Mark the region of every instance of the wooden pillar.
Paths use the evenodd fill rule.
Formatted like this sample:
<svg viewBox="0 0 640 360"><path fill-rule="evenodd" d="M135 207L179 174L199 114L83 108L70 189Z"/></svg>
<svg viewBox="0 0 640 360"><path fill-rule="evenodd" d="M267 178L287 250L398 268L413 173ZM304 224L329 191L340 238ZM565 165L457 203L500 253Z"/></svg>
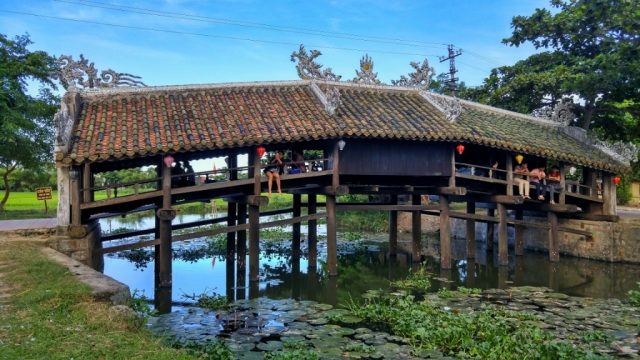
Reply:
<svg viewBox="0 0 640 360"><path fill-rule="evenodd" d="M613 182L613 174L609 173L603 173L602 180L602 198L603 202L602 207L602 213L605 215L617 215L616 206L616 188Z"/></svg>
<svg viewBox="0 0 640 360"><path fill-rule="evenodd" d="M308 220L308 264L309 268L315 269L317 266L317 220ZM317 199L316 194L307 194L308 200L308 210L307 212L309 215L318 213L316 209L317 203Z"/></svg>
<svg viewBox="0 0 640 360"><path fill-rule="evenodd" d="M555 262L559 261L558 236L558 221L557 214L552 212L548 212L548 222L550 226L548 234L549 244L548 246L549 250L549 259L551 262Z"/></svg>
<svg viewBox="0 0 640 360"><path fill-rule="evenodd" d="M72 168L71 173L70 190L71 194L71 225L76 226L81 225L81 208L80 210L81 203L81 199L80 180L78 179L79 175L77 169Z"/></svg>
<svg viewBox="0 0 640 360"><path fill-rule="evenodd" d="M93 196L93 192L91 189L93 186L93 177L91 171L91 167L90 163L85 163L82 174L83 176L82 189L83 187L83 202L91 202L94 200Z"/></svg>
<svg viewBox="0 0 640 360"><path fill-rule="evenodd" d="M226 276L225 281L225 286L227 301L231 304L235 299L236 294L234 290L235 284L235 263L234 259L227 256L225 264L225 272Z"/></svg>
<svg viewBox="0 0 640 360"><path fill-rule="evenodd" d="M524 256L524 244L523 233L525 229L523 225L515 224L515 256ZM523 220L523 210L516 210L515 215L515 219L521 221Z"/></svg>
<svg viewBox="0 0 640 360"><path fill-rule="evenodd" d="M232 151L228 156L228 162L229 180L237 180L238 178L237 161L238 155L236 151Z"/></svg>
<svg viewBox="0 0 640 360"><path fill-rule="evenodd" d="M476 222L472 219L466 219L466 230L467 252L467 258L471 259L475 258L476 242L476 233L475 228ZM475 214L475 202L469 198L467 201L467 214Z"/></svg>
<svg viewBox="0 0 640 360"><path fill-rule="evenodd" d="M236 243L237 259L238 262L244 262L246 257L246 252L247 248L246 241L247 230L239 230L236 235L237 239ZM247 203L237 203L237 224L239 225L246 224L247 220Z"/></svg>
<svg viewBox="0 0 640 360"><path fill-rule="evenodd" d="M259 206L253 205L248 205L249 215L249 277L250 281L259 281Z"/></svg>
<svg viewBox="0 0 640 360"><path fill-rule="evenodd" d="M337 276L337 250L336 205L335 195L326 194L327 231L327 262L328 272L330 276Z"/></svg>
<svg viewBox="0 0 640 360"><path fill-rule="evenodd" d="M512 155L511 153L507 153L505 161L507 184L506 195L512 196L513 194L513 188L514 184L513 177L513 166Z"/></svg>
<svg viewBox="0 0 640 360"><path fill-rule="evenodd" d="M449 178L449 187L453 188L456 187L456 177L455 158L455 149L454 147L450 150L451 164L451 175Z"/></svg>
<svg viewBox="0 0 640 360"><path fill-rule="evenodd" d="M292 254L294 259L299 259L300 257L301 223L297 222L292 225ZM293 206L292 217L301 217L301 194L293 194Z"/></svg>
<svg viewBox="0 0 640 360"><path fill-rule="evenodd" d="M227 262L231 262L234 260L236 249L236 232L227 232L226 254L226 258ZM227 204L227 226L231 227L236 225L237 203L229 201Z"/></svg>
<svg viewBox="0 0 640 360"><path fill-rule="evenodd" d="M508 266L508 249L507 226L507 214L506 205L498 203L497 207L499 219L498 242L499 262L499 266Z"/></svg>
<svg viewBox="0 0 640 360"><path fill-rule="evenodd" d="M565 204L566 194L566 179L565 177L567 168L566 164L561 162L559 165L560 171L560 183L559 200L558 204Z"/></svg>
<svg viewBox="0 0 640 360"><path fill-rule="evenodd" d="M332 186L334 190L338 187L340 182L339 181L339 146L337 141L334 145L332 155Z"/></svg>
<svg viewBox="0 0 640 360"><path fill-rule="evenodd" d="M440 263L441 269L451 269L451 247L449 213L449 200L447 195L440 195L439 199L440 211Z"/></svg>
<svg viewBox="0 0 640 360"><path fill-rule="evenodd" d="M487 222L487 226L486 243L487 250L493 250L494 239L495 235L495 224L492 222ZM495 209L487 209L487 215L491 217L495 217Z"/></svg>
<svg viewBox="0 0 640 360"><path fill-rule="evenodd" d="M251 167L253 177L254 181L254 192L253 190L254 195L260 195L262 190L261 175L261 157L257 156L255 148L250 149L250 158L252 157L253 161L250 167Z"/></svg>
<svg viewBox="0 0 640 360"><path fill-rule="evenodd" d="M417 263L421 261L421 211L412 211L412 262ZM421 205L421 196L418 194L412 194L412 205Z"/></svg>
<svg viewBox="0 0 640 360"><path fill-rule="evenodd" d="M160 221L160 226L159 233L160 237L159 252L159 264L155 265L159 267L158 277L159 281L158 287L160 292L171 293L172 289L172 228L171 223L175 215L175 210L171 208L172 203L171 196L171 167L163 164L162 171L162 190L163 194L162 201L162 208L157 211L157 215ZM163 303L163 309L157 309L161 313L171 312L170 304Z"/></svg>
<svg viewBox="0 0 640 360"><path fill-rule="evenodd" d="M398 224L398 212L393 210L389 212L389 254L392 256L396 256L397 252L397 246ZM391 197L391 204L397 205L398 201L398 196L394 194Z"/></svg>
<svg viewBox="0 0 640 360"><path fill-rule="evenodd" d="M236 257L237 261L236 278L236 300L242 300L246 298L246 262L247 246L246 242L247 238L247 230L242 230L237 232L236 250L237 252ZM237 208L237 221L238 225L245 224L247 221L247 203L238 203Z"/></svg>

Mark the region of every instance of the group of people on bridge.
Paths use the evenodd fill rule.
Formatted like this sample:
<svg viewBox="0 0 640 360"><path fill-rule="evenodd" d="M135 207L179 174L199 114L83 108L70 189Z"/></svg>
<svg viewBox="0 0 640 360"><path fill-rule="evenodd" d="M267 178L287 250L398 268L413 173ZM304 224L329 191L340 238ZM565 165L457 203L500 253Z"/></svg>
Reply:
<svg viewBox="0 0 640 360"><path fill-rule="evenodd" d="M556 192L560 192L562 188L560 181L561 177L560 169L556 166L551 167L549 174L545 173L545 166L539 166L531 170L528 169L528 164L525 162L514 167L514 181L518 186L518 194L526 199L531 199L530 194L530 185L534 186L536 192L537 200L545 201L545 194L549 192L549 201L552 205L555 203L554 198Z"/></svg>

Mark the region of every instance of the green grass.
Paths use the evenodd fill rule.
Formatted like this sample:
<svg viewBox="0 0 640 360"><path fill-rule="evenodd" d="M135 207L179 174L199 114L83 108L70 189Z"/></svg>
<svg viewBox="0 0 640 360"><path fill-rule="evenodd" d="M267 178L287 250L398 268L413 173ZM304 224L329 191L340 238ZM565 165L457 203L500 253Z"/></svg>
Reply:
<svg viewBox="0 0 640 360"><path fill-rule="evenodd" d="M160 339L154 337L146 330L140 328L140 322L111 315L108 304L96 302L91 298L89 289L75 279L68 270L46 259L34 245L10 243L2 246L7 250L0 253L0 263L10 262L12 268L2 279L14 289L8 309L0 310L0 358L5 359L187 359L194 359L184 350L176 350L163 345Z"/></svg>
<svg viewBox="0 0 640 360"><path fill-rule="evenodd" d="M15 219L41 218L48 217L56 217L56 212L58 199L58 195L56 191L52 191L52 200L47 200L48 212L45 214L45 208L44 201L37 199L35 192L11 192L5 207L4 211L0 211L0 220ZM4 191L0 192L0 196L4 196Z"/></svg>

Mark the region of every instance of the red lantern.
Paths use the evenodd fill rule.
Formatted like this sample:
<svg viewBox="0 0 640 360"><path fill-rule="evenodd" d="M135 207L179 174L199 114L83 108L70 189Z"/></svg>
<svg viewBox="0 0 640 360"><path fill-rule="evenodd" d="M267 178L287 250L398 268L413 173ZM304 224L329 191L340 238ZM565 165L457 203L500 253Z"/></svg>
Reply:
<svg viewBox="0 0 640 360"><path fill-rule="evenodd" d="M464 145L460 144L459 143L456 147L456 151L457 151L459 155L462 155L465 149Z"/></svg>
<svg viewBox="0 0 640 360"><path fill-rule="evenodd" d="M171 167L174 161L174 159L170 154L166 154L168 155L165 155L163 161L166 167Z"/></svg>
<svg viewBox="0 0 640 360"><path fill-rule="evenodd" d="M614 185L618 186L621 181L621 178L619 176L615 176L613 179L613 181Z"/></svg>
<svg viewBox="0 0 640 360"><path fill-rule="evenodd" d="M262 157L266 151L266 148L264 146L260 146L256 148L256 152L259 157Z"/></svg>

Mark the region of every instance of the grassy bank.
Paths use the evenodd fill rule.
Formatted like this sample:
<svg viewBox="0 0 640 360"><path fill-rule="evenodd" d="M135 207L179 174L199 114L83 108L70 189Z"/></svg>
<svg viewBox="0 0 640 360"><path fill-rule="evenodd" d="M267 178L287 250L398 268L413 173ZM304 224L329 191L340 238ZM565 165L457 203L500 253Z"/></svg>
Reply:
<svg viewBox="0 0 640 360"><path fill-rule="evenodd" d="M46 259L34 245L6 243L1 245L0 263L8 263L10 268L5 268L2 280L13 289L8 309L0 310L0 358L7 359L193 359L183 350L177 350L167 347L140 327L140 323L110 313L108 304L93 301L88 288L76 280L68 270Z"/></svg>
<svg viewBox="0 0 640 360"><path fill-rule="evenodd" d="M11 192L8 201L5 205L4 211L0 211L0 220L17 219L42 218L49 217L55 217L58 199L58 194L54 191L51 200L47 200L48 212L45 214L45 208L44 201L38 200L35 192ZM4 195L4 192L0 192L0 195Z"/></svg>

